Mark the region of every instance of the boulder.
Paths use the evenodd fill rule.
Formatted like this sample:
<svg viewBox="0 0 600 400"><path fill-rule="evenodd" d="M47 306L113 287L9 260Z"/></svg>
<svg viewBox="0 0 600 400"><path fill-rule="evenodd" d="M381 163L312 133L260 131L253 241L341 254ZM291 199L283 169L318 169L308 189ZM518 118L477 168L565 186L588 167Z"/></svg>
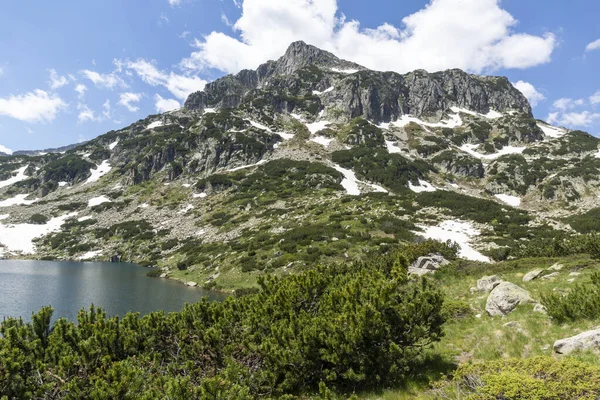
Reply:
<svg viewBox="0 0 600 400"><path fill-rule="evenodd" d="M197 282L189 281L191 282L187 282L186 285L190 287L197 287L198 285L198 283Z"/></svg>
<svg viewBox="0 0 600 400"><path fill-rule="evenodd" d="M492 290L503 282L498 276L494 275L492 276L485 276L478 280L477 283L477 290L480 292L491 292Z"/></svg>
<svg viewBox="0 0 600 400"><path fill-rule="evenodd" d="M555 264L548 268L548 270L557 271L559 271L563 269L564 267L562 264L556 263Z"/></svg>
<svg viewBox="0 0 600 400"><path fill-rule="evenodd" d="M546 307L538 303L538 304L535 305L533 311L534 312L540 313L547 314L547 310Z"/></svg>
<svg viewBox="0 0 600 400"><path fill-rule="evenodd" d="M600 349L600 328L595 330L587 331L575 336L559 340L554 343L554 352L561 354L569 354L574 351L579 350L583 350Z"/></svg>
<svg viewBox="0 0 600 400"><path fill-rule="evenodd" d="M429 255L420 257L414 262L409 266L408 273L411 275L416 275L421 276L433 273L439 269L443 266L449 264L449 261L445 259L442 255L438 254L429 254Z"/></svg>
<svg viewBox="0 0 600 400"><path fill-rule="evenodd" d="M491 316L503 316L508 314L514 310L518 305L528 303L533 301L528 292L524 289L510 282L503 282L494 288L488 297L486 304L486 311Z"/></svg>
<svg viewBox="0 0 600 400"><path fill-rule="evenodd" d="M523 278L523 282L529 282L539 277L543 272L543 270L541 269L536 269L527 273Z"/></svg>
<svg viewBox="0 0 600 400"><path fill-rule="evenodd" d="M547 279L551 279L555 277L560 275L559 272L555 272L550 274L542 276L540 279L547 280Z"/></svg>

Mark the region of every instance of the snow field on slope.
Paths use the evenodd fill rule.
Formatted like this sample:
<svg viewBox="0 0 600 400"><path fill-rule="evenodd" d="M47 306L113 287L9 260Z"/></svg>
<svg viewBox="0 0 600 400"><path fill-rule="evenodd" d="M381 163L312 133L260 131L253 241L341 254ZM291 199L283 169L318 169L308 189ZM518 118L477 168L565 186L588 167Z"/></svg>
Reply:
<svg viewBox="0 0 600 400"><path fill-rule="evenodd" d="M469 222L457 220L447 220L435 226L427 226L417 225L425 232L415 232L416 234L421 235L428 239L438 240L444 242L449 240L458 244L460 249L458 253L459 257L475 261L490 263L490 259L473 248L471 244L474 238L480 235L480 232Z"/></svg>

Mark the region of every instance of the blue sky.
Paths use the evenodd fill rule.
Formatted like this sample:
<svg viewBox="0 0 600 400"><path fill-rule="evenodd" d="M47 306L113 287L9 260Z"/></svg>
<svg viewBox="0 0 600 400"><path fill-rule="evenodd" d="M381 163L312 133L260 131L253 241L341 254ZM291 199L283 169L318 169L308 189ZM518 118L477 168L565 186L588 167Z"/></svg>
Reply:
<svg viewBox="0 0 600 400"><path fill-rule="evenodd" d="M533 101L535 116L556 124L600 134L600 26L597 22L600 3L592 0L566 1L560 0L403 0L186 0L110 0L96 1L64 0L53 2L26 0L5 0L0 18L0 145L10 149L40 149L65 145L93 138L112 129L118 129L148 115L180 107L189 93L203 88L205 83L243 68L254 68L262 62L279 57L291 41L301 39L371 68L404 72L419 68L432 71L455 67L481 74L505 75Z"/></svg>

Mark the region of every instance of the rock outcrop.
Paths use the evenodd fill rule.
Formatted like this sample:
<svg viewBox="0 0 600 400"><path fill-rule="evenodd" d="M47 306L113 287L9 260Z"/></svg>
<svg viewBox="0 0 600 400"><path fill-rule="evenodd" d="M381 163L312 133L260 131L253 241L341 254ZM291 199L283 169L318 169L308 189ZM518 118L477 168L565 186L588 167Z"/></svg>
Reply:
<svg viewBox="0 0 600 400"><path fill-rule="evenodd" d="M595 350L600 349L600 328L595 330L587 331L572 337L559 340L554 343L554 351L557 353L566 355L578 350Z"/></svg>
<svg viewBox="0 0 600 400"><path fill-rule="evenodd" d="M492 276L485 276L478 280L477 283L477 291L482 292L490 292L499 285L503 282L498 276L494 275Z"/></svg>
<svg viewBox="0 0 600 400"><path fill-rule="evenodd" d="M442 255L438 254L432 254L420 257L414 262L409 266L408 273L411 275L416 275L421 276L433 273L438 270L443 266L449 264L449 261L445 259Z"/></svg>
<svg viewBox="0 0 600 400"><path fill-rule="evenodd" d="M514 310L518 305L533 302L533 300L526 290L510 282L504 282L494 288L488 297L486 304L486 312L491 316L503 316L508 314Z"/></svg>
<svg viewBox="0 0 600 400"><path fill-rule="evenodd" d="M544 271L545 270L540 269L536 269L534 270L533 270L523 276L523 282L529 282L539 277Z"/></svg>
<svg viewBox="0 0 600 400"><path fill-rule="evenodd" d="M324 108L336 109L336 119L346 121L361 116L376 123L393 121L406 114L437 122L444 118L453 106L485 114L492 110L503 112L514 110L531 117L531 108L526 98L504 77L487 77L472 75L457 69L433 73L419 70L402 75L394 72L373 71L351 62L340 59L328 52L301 42L294 42L280 59L262 64L256 71L244 70L235 75L229 75L208 84L203 91L191 94L185 102L185 109L201 111L208 107L233 108L243 103L247 97L258 89L268 91L276 97L284 97L289 102L291 97L306 99L316 91L335 86L336 90L319 97Z"/></svg>

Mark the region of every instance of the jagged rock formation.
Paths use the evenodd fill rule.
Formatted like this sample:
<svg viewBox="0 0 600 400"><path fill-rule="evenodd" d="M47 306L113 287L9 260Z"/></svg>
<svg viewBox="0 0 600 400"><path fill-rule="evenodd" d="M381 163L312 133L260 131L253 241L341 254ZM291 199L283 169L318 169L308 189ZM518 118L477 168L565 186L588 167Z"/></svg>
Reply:
<svg viewBox="0 0 600 400"><path fill-rule="evenodd" d="M526 98L503 77L483 77L468 74L460 70L445 71L431 74L421 70L402 75L392 72L370 71L356 64L339 59L332 54L301 42L294 42L280 60L267 62L254 71L245 70L235 75L229 75L207 85L204 91L192 94L185 103L185 109L202 111L206 108L236 108L249 96L253 96L253 90L266 90L280 94L309 96L315 91L322 91L334 85L336 90L323 96L321 106L338 111L337 119L347 121L360 116L377 123L394 121L403 115L410 115L430 121L440 121L453 106L486 114L491 110L502 112L511 110L519 112L531 117L531 108ZM310 80L303 87L280 85L282 76L309 76ZM279 104L273 107L279 111L284 108Z"/></svg>

